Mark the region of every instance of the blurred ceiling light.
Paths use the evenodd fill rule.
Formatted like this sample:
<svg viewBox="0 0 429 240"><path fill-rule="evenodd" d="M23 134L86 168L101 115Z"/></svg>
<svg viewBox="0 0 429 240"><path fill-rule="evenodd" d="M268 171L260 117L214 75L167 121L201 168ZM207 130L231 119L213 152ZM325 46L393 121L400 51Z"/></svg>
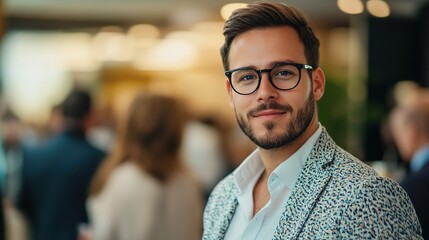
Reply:
<svg viewBox="0 0 429 240"><path fill-rule="evenodd" d="M86 33L65 33L58 36L58 47L55 51L62 56L65 65L70 71L85 72L90 72L98 70L100 66L99 62L95 61L91 52L91 36Z"/></svg>
<svg viewBox="0 0 429 240"><path fill-rule="evenodd" d="M351 14L359 14L363 12L364 8L363 3L360 1L362 0L337 0L337 4L340 10L346 13Z"/></svg>
<svg viewBox="0 0 429 240"><path fill-rule="evenodd" d="M369 0L368 2L367 0L366 6L369 13L376 17L386 17L390 15L390 8L386 1L380 0Z"/></svg>
<svg viewBox="0 0 429 240"><path fill-rule="evenodd" d="M96 34L93 39L92 43L94 56L97 59L101 61L112 61L117 62L128 61L132 59L134 51L134 42L132 38L120 32L108 32L104 31Z"/></svg>
<svg viewBox="0 0 429 240"><path fill-rule="evenodd" d="M195 46L192 42L182 39L176 39L168 38L163 40L153 47L149 49L138 57L134 62L137 68L144 70L160 70L165 71L182 70L194 66L197 61L197 50Z"/></svg>
<svg viewBox="0 0 429 240"><path fill-rule="evenodd" d="M225 5L221 8L220 13L223 19L226 20L229 18L233 11L237 9L246 7L248 5L245 3L230 3Z"/></svg>
<svg viewBox="0 0 429 240"><path fill-rule="evenodd" d="M11 106L18 115L25 122L29 122L37 124L45 124L49 116L52 105L59 103L72 86L73 82L70 72L65 63L62 53L57 50L64 47L63 42L68 36L61 34L22 32L17 31L8 33L3 40L3 45L1 51L2 58L0 75L3 80L3 89L6 99L10 101Z"/></svg>
<svg viewBox="0 0 429 240"><path fill-rule="evenodd" d="M136 49L140 50L152 47L157 44L160 40L159 39L161 34L159 28L153 25L149 24L139 24L133 26L129 28L127 34L130 38L134 39Z"/></svg>
<svg viewBox="0 0 429 240"><path fill-rule="evenodd" d="M160 31L156 26L149 24L138 24L129 28L128 32L127 33L128 35L133 37L137 39L143 39L147 38L158 39L160 36Z"/></svg>
<svg viewBox="0 0 429 240"><path fill-rule="evenodd" d="M217 34L213 32L208 32L186 31L176 31L170 33L166 35L165 39L178 39L186 41L192 43L201 50L214 49L217 51L221 45L223 40L222 35L223 34Z"/></svg>

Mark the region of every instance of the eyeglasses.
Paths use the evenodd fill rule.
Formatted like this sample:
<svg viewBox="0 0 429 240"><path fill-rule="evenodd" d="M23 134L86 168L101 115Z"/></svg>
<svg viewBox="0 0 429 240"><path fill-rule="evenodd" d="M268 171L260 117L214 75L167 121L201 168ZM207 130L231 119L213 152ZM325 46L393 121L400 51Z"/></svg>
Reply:
<svg viewBox="0 0 429 240"><path fill-rule="evenodd" d="M290 63L282 62L284 63L279 63L269 69L265 69L257 70L253 68L249 67L238 68L224 72L229 80L232 87L235 92L242 95L248 95L256 92L260 85L261 81L261 73L266 72L268 73L268 78L270 82L276 89L283 90L291 90L295 88L299 83L301 78L301 69L311 70L314 68L311 66L306 64Z"/></svg>

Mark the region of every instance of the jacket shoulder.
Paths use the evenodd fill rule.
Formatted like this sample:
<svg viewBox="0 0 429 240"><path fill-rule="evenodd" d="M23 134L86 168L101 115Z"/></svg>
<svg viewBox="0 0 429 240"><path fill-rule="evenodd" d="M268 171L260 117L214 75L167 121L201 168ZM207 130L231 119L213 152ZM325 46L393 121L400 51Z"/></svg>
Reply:
<svg viewBox="0 0 429 240"><path fill-rule="evenodd" d="M332 206L336 206L336 213L332 214L339 227L340 235L359 238L376 238L382 236L398 239L399 238L417 238L421 233L421 229L414 209L407 194L399 184L389 178L381 176L371 167L344 150L337 146L333 161L330 169L332 176L329 186L328 185L321 201L336 201L337 205L331 202Z"/></svg>
<svg viewBox="0 0 429 240"><path fill-rule="evenodd" d="M237 197L236 196L236 189L234 182L233 176L234 175L230 174L227 176L218 183L211 193L208 199L205 212L209 215L213 212L216 212L222 209L223 209L223 204L227 202L228 199Z"/></svg>
<svg viewBox="0 0 429 240"><path fill-rule="evenodd" d="M219 183L214 189L210 195L204 211L203 223L204 227L203 239L220 239L222 235L226 233L229 223L234 215L237 204L237 189L234 183L233 176L234 175L230 174L221 181Z"/></svg>

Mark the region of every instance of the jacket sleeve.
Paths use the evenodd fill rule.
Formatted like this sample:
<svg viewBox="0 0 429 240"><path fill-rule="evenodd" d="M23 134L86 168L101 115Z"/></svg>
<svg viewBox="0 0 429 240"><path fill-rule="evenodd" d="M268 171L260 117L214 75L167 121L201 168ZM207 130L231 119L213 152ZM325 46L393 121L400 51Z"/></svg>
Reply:
<svg viewBox="0 0 429 240"><path fill-rule="evenodd" d="M340 220L340 233L345 239L349 238L364 239L423 239L421 235L422 233L421 227L414 209L408 196L404 190L395 182L387 178L379 177L375 177L363 182L354 188L348 203L342 212Z"/></svg>

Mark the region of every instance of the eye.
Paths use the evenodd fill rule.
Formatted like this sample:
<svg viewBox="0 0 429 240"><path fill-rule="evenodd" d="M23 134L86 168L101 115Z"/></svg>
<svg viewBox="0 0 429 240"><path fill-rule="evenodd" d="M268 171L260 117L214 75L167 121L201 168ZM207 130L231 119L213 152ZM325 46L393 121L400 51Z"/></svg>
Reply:
<svg viewBox="0 0 429 240"><path fill-rule="evenodd" d="M280 70L282 71L278 71L275 75L276 76L282 77L286 77L294 74L290 71L286 70Z"/></svg>
<svg viewBox="0 0 429 240"><path fill-rule="evenodd" d="M256 76L249 74L247 75L243 75L240 79L240 81L251 81L256 79Z"/></svg>
<svg viewBox="0 0 429 240"><path fill-rule="evenodd" d="M283 65L277 67L272 70L272 77L273 79L284 80L288 80L297 76L299 75L298 69L291 65Z"/></svg>
<svg viewBox="0 0 429 240"><path fill-rule="evenodd" d="M240 70L235 72L234 72L232 76L232 80L236 83L250 83L254 82L258 80L258 76L256 72L252 70Z"/></svg>

